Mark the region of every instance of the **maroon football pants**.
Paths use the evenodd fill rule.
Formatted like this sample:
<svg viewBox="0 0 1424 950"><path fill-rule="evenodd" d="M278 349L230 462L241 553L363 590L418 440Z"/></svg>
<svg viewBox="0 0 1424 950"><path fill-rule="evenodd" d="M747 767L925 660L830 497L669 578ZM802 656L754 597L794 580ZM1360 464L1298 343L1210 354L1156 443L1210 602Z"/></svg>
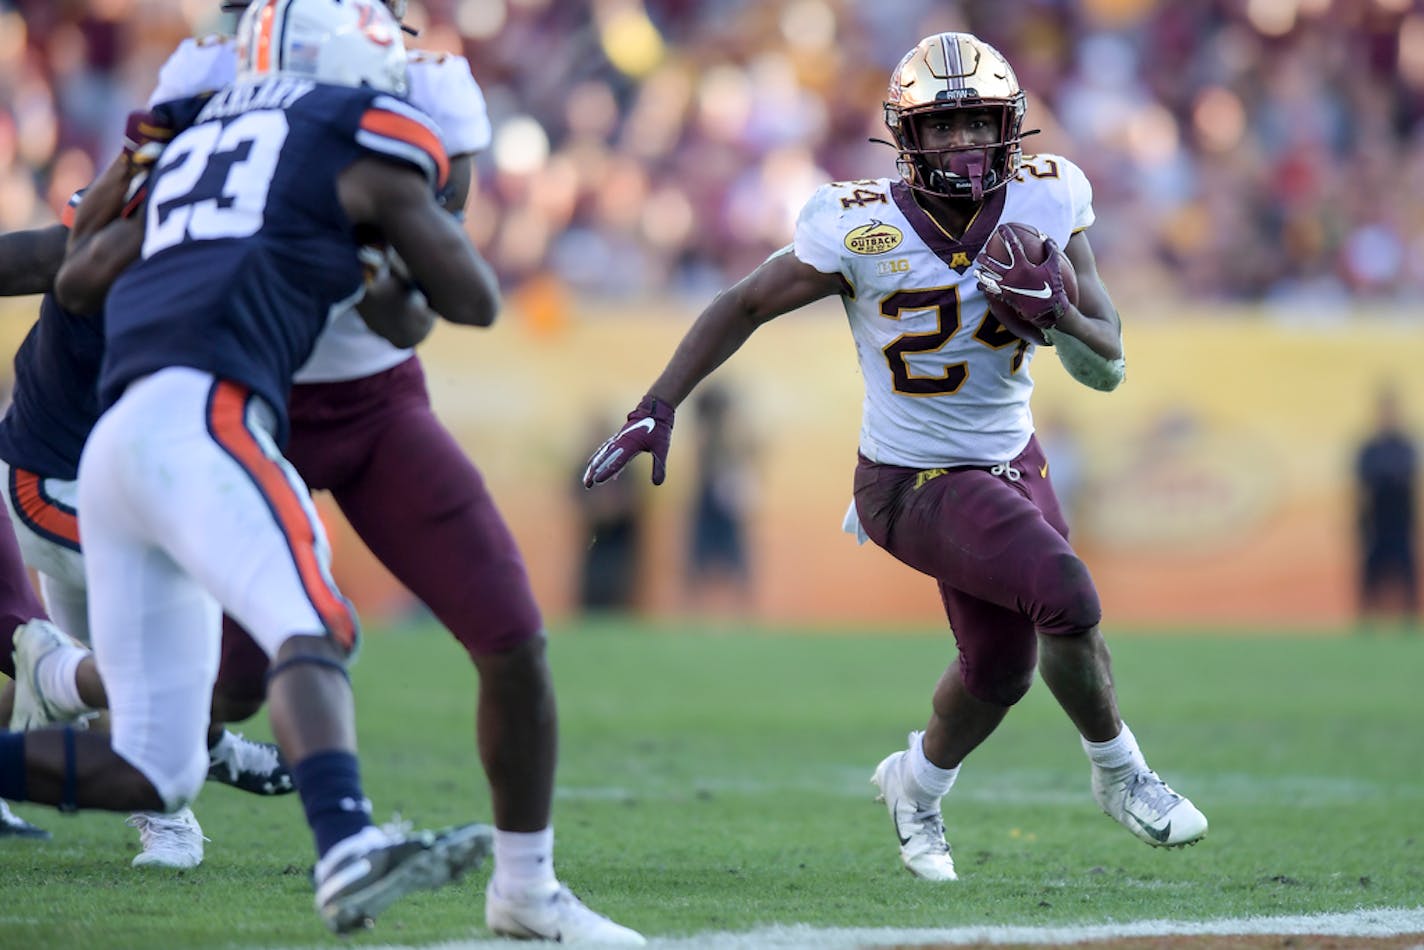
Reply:
<svg viewBox="0 0 1424 950"><path fill-rule="evenodd" d="M14 678L13 638L16 627L36 618L48 617L31 583L9 518L4 516L0 531L0 672Z"/></svg>
<svg viewBox="0 0 1424 950"><path fill-rule="evenodd" d="M1068 542L1068 528L1048 477L1046 460L1035 437L1020 456L998 473L981 467L922 470L879 464L861 457L855 476L855 500L861 524L871 539L899 560L937 580L944 607L960 652L960 669L967 689L981 700L1007 705L1021 697L1037 660L1037 634L1076 635L1097 626L1102 616L1099 598L1089 572Z"/></svg>
<svg viewBox="0 0 1424 950"><path fill-rule="evenodd" d="M289 405L292 432L285 454L312 491L329 491L359 537L386 568L433 612L472 656L507 650L539 634L543 626L521 555L480 474L433 412L419 361L413 357L387 371L356 380L294 386ZM230 697L260 698L263 694L267 657L231 619L226 620L219 684Z"/></svg>

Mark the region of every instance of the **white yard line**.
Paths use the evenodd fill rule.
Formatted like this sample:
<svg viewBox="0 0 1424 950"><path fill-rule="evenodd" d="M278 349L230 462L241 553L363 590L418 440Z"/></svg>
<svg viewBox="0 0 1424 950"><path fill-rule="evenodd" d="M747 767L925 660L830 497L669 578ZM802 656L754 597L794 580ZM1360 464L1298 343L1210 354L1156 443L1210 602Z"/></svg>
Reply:
<svg viewBox="0 0 1424 950"><path fill-rule="evenodd" d="M1062 945L1090 941L1163 936L1296 935L1316 934L1343 937L1388 937L1419 933L1424 947L1424 907L1377 909L1307 916L1257 917L1200 921L1152 920L1112 924L1066 925L1046 927L1008 926L982 926L942 928L829 928L804 925L768 927L737 933L715 931L682 938L660 938L648 941L652 950L847 950L893 946L1016 944ZM491 950L531 945L499 940L472 940L438 944L425 950ZM408 950L400 945L369 946L366 950Z"/></svg>

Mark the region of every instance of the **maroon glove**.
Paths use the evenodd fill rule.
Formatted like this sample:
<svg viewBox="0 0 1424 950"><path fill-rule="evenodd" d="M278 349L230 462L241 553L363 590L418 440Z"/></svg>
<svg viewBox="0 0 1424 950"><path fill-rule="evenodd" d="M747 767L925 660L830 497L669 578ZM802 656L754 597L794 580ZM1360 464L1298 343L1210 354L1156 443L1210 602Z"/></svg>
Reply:
<svg viewBox="0 0 1424 950"><path fill-rule="evenodd" d="M129 113L126 123L123 148L124 157L135 171L151 168L167 145L180 130L174 126L172 117L164 113L152 110L136 110Z"/></svg>
<svg viewBox="0 0 1424 950"><path fill-rule="evenodd" d="M1059 267L1059 249L1051 237L1043 240L1044 261L1036 264L1030 261L1018 233L1008 225L1001 225L995 230L1007 253L1008 261L999 259L990 253L990 246L999 242L989 241L975 260L977 278L980 289L991 302L1007 306L1029 323L1040 329L1053 329L1071 306Z"/></svg>
<svg viewBox="0 0 1424 950"><path fill-rule="evenodd" d="M122 156L127 165L130 179L123 216L128 218L145 200L148 174L156 164L164 149L176 136L195 122L214 93L206 92L190 97L158 103L150 109L130 111L126 121Z"/></svg>
<svg viewBox="0 0 1424 950"><path fill-rule="evenodd" d="M674 407L651 396L646 396L627 417L627 424L593 454L583 475L583 483L586 488L615 478L635 455L648 451L653 457L652 484L661 485L665 479L667 454L669 449L674 417Z"/></svg>

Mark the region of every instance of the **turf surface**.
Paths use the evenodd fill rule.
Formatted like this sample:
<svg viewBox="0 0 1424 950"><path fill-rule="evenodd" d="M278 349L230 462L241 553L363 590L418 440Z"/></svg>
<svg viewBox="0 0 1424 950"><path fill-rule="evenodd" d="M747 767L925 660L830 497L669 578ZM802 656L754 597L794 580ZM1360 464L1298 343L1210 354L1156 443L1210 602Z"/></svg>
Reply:
<svg viewBox="0 0 1424 950"><path fill-rule="evenodd" d="M884 807L871 802L870 771L927 717L929 690L952 652L948 639L934 634L803 633L603 622L560 628L551 642L562 724L557 860L561 876L593 906L654 937L799 923L852 927L1031 925L1313 913L1424 905L1424 639L1392 636L1297 637L1278 633L1140 635L1109 631L1124 712L1155 769L1208 813L1212 832L1200 846L1172 853L1148 848L1102 815L1090 799L1087 766L1074 733L1040 682L967 765L944 810L962 881L935 887L902 871ZM55 832L48 844L0 838L0 947L271 947L332 943L312 912L307 873L313 855L297 798L262 799L210 784L195 807L210 841L202 868L185 872L130 869L135 836L118 815L60 816L47 809L19 805L17 812ZM381 819L395 812L423 827L488 817L488 798L471 743L476 675L452 640L432 626L369 634L355 672L366 787ZM483 871L454 887L397 904L353 944L420 944L483 937ZM265 737L265 722L242 727Z"/></svg>

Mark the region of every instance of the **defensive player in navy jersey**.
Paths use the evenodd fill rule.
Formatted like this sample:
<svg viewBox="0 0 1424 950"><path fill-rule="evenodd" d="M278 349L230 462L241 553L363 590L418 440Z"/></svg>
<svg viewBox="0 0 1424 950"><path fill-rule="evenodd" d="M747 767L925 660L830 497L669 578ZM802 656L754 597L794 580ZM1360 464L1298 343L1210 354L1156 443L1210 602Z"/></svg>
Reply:
<svg viewBox="0 0 1424 950"><path fill-rule="evenodd" d="M1029 413L1034 338L1052 343L1067 371L1084 384L1110 391L1124 378L1120 319L1098 275L1086 230L1094 221L1089 182L1080 170L1062 156L1021 154L1025 97L1009 64L996 50L968 33L941 33L926 38L909 51L893 73L884 114L898 154L899 177L826 184L810 198L800 214L793 242L705 308L624 428L595 452L584 475L588 487L613 477L639 452L652 453L654 483L663 482L675 407L763 323L823 297L842 298L866 384L859 461L845 527L937 581L959 652L934 689L928 725L878 765L872 778L892 817L903 864L918 877L945 882L957 879L939 805L967 755L991 734L1039 673L1080 733L1091 767L1091 792L1104 811L1149 845L1172 847L1194 843L1208 831L1205 816L1152 772L1118 711L1096 589L1085 565L1074 553ZM1028 257L1009 222L1025 223L1048 238L1041 263ZM1077 277L1077 304L1068 298L1054 243L1062 243ZM996 257L984 251L996 231L1007 247ZM991 303L1024 334L1016 335L990 308Z"/></svg>
<svg viewBox="0 0 1424 950"><path fill-rule="evenodd" d="M336 314L297 376L288 405L292 432L285 453L310 488L328 490L365 544L392 573L429 607L469 653L480 675L476 743L491 789L495 823L495 869L487 890L485 917L493 931L514 936L638 944L642 937L587 908L555 875L551 816L557 741L556 709L541 620L520 553L479 473L432 411L419 359L411 351L379 337L353 309ZM408 99L436 120L451 157L445 207L461 212L473 178L473 154L488 144L490 132L482 95L463 57L415 51L408 62ZM221 86L233 78L236 44L227 36L185 40L164 66L150 104ZM266 658L230 619L226 621L220 673L213 697L214 714L237 722L261 703ZM194 826L171 829L169 850L191 850L202 845ZM72 676L58 687L71 711L80 689ZM435 488L412 496L404 488L415 481ZM90 661L75 668L80 677L93 668ZM398 493L406 500L397 507L389 502ZM399 17L405 3L388 4Z"/></svg>
<svg viewBox="0 0 1424 950"><path fill-rule="evenodd" d="M162 152L137 215L115 220L129 189L123 173L102 175L82 203L54 291L66 309L89 313L107 300L100 400L105 412L89 438L78 468L92 637L111 708L110 739L65 729L0 735L0 797L78 807L173 810L194 798L208 769L202 739L217 662L222 608L239 617L271 658L269 710L274 732L292 767L317 849L316 906L327 926L340 933L360 925L412 889L442 885L478 862L491 848L491 828L469 825L440 834L407 835L374 827L360 781L346 661L356 645L356 617L330 580L324 536L305 489L276 448L285 439L287 390L334 306L363 292L358 242L380 238L409 261L417 285L402 303L412 326L429 321L431 304L451 321L484 326L494 319L499 298L492 274L434 198L448 170L439 135L426 117L387 92L403 89L405 57L397 23L375 1L267 0L248 11L240 28L241 77L207 101L194 122Z"/></svg>
<svg viewBox="0 0 1424 950"><path fill-rule="evenodd" d="M0 623L0 656L7 667L18 656L16 702L1 720L17 730L73 719L107 705L102 683L84 644L89 641L86 586L76 513L77 471L82 446L99 414L96 384L103 347L102 317L71 314L45 291L38 319L16 352L11 404L0 422L0 486L25 564L36 571L51 624L42 613L32 615L18 630ZM236 709L230 703L215 705L208 732L209 777L261 795L284 794L295 790L274 745L252 741L223 727L224 722L248 718L258 707ZM69 229L61 226L0 236L0 295L49 290L36 279L55 270ZM134 866L193 867L202 861L204 836L187 806L172 815L140 812L130 818L143 844ZM227 668L219 676L249 678L254 672ZM21 564L13 568L26 593L31 589ZM71 216L78 196L65 210Z"/></svg>

